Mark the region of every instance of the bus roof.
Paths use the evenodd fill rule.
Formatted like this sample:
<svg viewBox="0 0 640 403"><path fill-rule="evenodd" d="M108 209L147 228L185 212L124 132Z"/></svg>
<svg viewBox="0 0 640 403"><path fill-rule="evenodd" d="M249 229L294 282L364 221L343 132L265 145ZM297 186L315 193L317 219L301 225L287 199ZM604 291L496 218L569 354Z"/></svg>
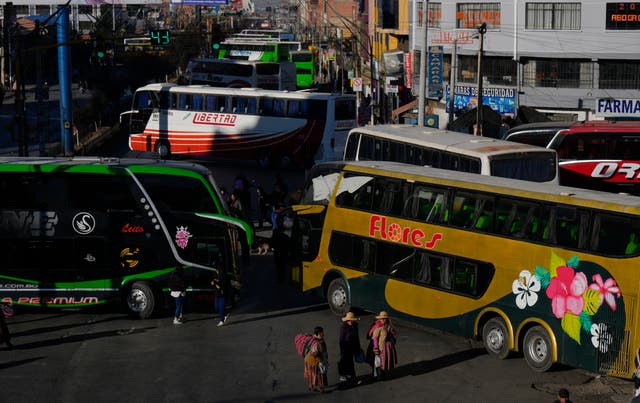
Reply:
<svg viewBox="0 0 640 403"><path fill-rule="evenodd" d="M422 127L411 125L377 125L353 128L350 133L356 132L369 134L375 136L397 141L425 146L435 146L443 150L451 150L471 156L494 155L525 152L546 152L553 151L542 147L496 139L488 137L475 136L458 132L438 129L430 127Z"/></svg>
<svg viewBox="0 0 640 403"><path fill-rule="evenodd" d="M613 133L617 132L621 133L640 132L640 121L629 121L607 120L593 120L589 121L585 121L577 122L566 129L568 129L575 133L586 132L592 133L601 132Z"/></svg>
<svg viewBox="0 0 640 403"><path fill-rule="evenodd" d="M197 172L204 175L212 173L208 168L198 164L187 162L173 161L155 158L114 158L92 157L0 157L0 165L35 165L42 166L46 165L65 166L82 166L97 165L124 168L128 168L136 166L150 166L162 168L182 169Z"/></svg>
<svg viewBox="0 0 640 403"><path fill-rule="evenodd" d="M306 92L302 91L273 90L269 90L254 88L240 88L214 87L203 85L181 85L170 83L153 83L139 88L135 91L164 91L186 93L223 95L248 96L252 95L256 96L274 97L290 99L317 99L342 98L355 99L355 95L351 94L327 93Z"/></svg>
<svg viewBox="0 0 640 403"><path fill-rule="evenodd" d="M582 189L551 184L525 181L456 171L452 171L393 162L369 161L338 161L318 164L312 169L332 169L348 171L364 172L374 174L382 174L392 177L447 186L456 186L471 190L476 189L489 190L493 193L525 198L571 204L572 205L606 209L610 211L616 211L640 214L640 198L635 196ZM313 178L313 173L308 176Z"/></svg>

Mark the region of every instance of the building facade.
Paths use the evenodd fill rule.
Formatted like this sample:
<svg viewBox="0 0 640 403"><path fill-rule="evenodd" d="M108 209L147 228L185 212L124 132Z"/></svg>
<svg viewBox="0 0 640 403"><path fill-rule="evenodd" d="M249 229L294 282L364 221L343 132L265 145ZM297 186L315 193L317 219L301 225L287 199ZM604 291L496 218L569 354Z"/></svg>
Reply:
<svg viewBox="0 0 640 403"><path fill-rule="evenodd" d="M497 3L484 0L473 2L463 1L447 2L428 1L429 21L426 40L430 49L443 51L444 57L443 77L445 86L450 82L451 58L455 45L457 57L455 84L477 88L478 80L478 56L480 44L479 25L486 23L486 31L483 36L482 73L483 87L496 94L515 95L515 104L539 108L575 111L578 118L585 117L580 111L596 111L598 98L629 99L640 98L640 3L626 2L560 1L542 1L506 0ZM411 8L410 49L415 52L423 49L425 43L421 19L422 1L412 1Z"/></svg>

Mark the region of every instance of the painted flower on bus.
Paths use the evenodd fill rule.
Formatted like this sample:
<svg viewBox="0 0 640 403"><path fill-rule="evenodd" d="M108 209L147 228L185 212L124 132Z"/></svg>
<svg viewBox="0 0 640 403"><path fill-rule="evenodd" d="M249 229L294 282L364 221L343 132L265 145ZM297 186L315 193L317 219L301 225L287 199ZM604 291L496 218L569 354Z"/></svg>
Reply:
<svg viewBox="0 0 640 403"><path fill-rule="evenodd" d="M538 292L544 291L551 302L551 309L555 317L560 319L562 328L565 333L579 344L581 344L581 330L591 334L591 341L594 347L605 353L612 341L612 337L604 323L593 323L592 319L605 302L613 312L617 309L616 301L621 295L620 290L613 278L603 279L601 274L593 274L592 279L593 283L589 284L586 273L577 270L580 262L578 257L574 255L566 261L556 254L552 252L548 268L537 266L532 274L527 270L521 271L518 278L513 282L512 290L516 297L515 301L517 306L522 310L539 302Z"/></svg>
<svg viewBox="0 0 640 403"><path fill-rule="evenodd" d="M521 310L529 306L534 306L538 299L538 293L541 289L541 285L536 276L532 275L528 270L522 270L520 273L519 278L513 281L512 288L513 292L516 296L516 304Z"/></svg>

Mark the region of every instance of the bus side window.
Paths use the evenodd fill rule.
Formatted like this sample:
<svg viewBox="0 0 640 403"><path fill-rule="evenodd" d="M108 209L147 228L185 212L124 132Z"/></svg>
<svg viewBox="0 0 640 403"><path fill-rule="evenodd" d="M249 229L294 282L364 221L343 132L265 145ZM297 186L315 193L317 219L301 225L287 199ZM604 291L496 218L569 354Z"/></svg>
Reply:
<svg viewBox="0 0 640 403"><path fill-rule="evenodd" d="M192 97L192 109L197 111L201 111L203 108L203 95L201 94L193 94Z"/></svg>
<svg viewBox="0 0 640 403"><path fill-rule="evenodd" d="M465 228L470 227L474 221L475 215L475 199L471 195L461 192L456 195L453 201L451 219L450 223L455 226Z"/></svg>
<svg viewBox="0 0 640 403"><path fill-rule="evenodd" d="M591 247L596 251L608 255L613 255L620 256L636 254L640 249L640 238L638 238L638 233L640 227L631 220L609 214L595 214L593 221L593 237Z"/></svg>
<svg viewBox="0 0 640 403"><path fill-rule="evenodd" d="M212 95L209 95L205 96L205 111L210 112L215 112L216 110L216 97Z"/></svg>
<svg viewBox="0 0 640 403"><path fill-rule="evenodd" d="M269 116L273 115L273 99L269 98L264 98L260 100L261 105L260 108L260 114L265 114L263 115Z"/></svg>
<svg viewBox="0 0 640 403"><path fill-rule="evenodd" d="M190 95L188 94L178 94L178 106L177 104L178 109L180 109L185 110L190 109Z"/></svg>
<svg viewBox="0 0 640 403"><path fill-rule="evenodd" d="M248 98L247 101L247 114L256 114L257 112L257 99L255 98Z"/></svg>
<svg viewBox="0 0 640 403"><path fill-rule="evenodd" d="M477 265L474 263L466 261L456 258L453 281L453 287L454 291L470 295L477 295L476 287L477 273Z"/></svg>

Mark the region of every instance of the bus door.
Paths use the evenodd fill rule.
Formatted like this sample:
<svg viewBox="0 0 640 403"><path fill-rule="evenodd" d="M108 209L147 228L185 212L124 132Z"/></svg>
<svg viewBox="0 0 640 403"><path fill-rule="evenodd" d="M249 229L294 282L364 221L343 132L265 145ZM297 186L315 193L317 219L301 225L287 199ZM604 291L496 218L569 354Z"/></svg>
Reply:
<svg viewBox="0 0 640 403"><path fill-rule="evenodd" d="M160 208L159 212L166 229L166 234L169 238L170 248L179 264L191 267L187 280L196 292L196 298L200 298L203 294L210 294L211 288L210 283L216 270L224 270L229 282L230 297L232 301L239 296L240 278L238 255L238 248L239 236L246 236L246 241L249 245L253 242L251 228L247 223L231 217L215 214L162 210Z"/></svg>
<svg viewBox="0 0 640 403"><path fill-rule="evenodd" d="M295 205L278 214L278 228L282 222L284 226L284 218L293 212L293 226L291 239L288 256L288 264L291 276L290 280L292 287L298 291L305 291L303 274L305 268L303 262L309 262L315 260L318 256L323 227L326 211L326 206L320 205Z"/></svg>

